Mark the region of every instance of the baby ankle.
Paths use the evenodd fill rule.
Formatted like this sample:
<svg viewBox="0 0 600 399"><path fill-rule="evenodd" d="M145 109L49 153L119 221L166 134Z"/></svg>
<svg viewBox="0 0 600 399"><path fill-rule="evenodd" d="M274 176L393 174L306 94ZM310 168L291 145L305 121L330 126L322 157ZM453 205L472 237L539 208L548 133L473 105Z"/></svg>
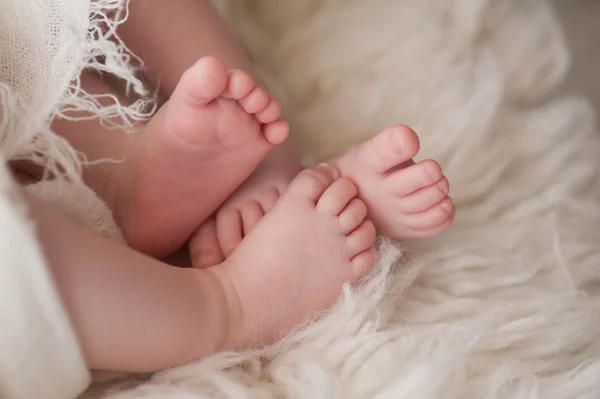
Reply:
<svg viewBox="0 0 600 399"><path fill-rule="evenodd" d="M219 301L225 305L221 307L223 313L227 315L224 325L223 331L223 338L219 345L219 350L240 350L247 349L251 343L246 325L242 304L238 292L227 268L227 260L223 263L204 270L206 272L212 275L218 283L219 296L223 299Z"/></svg>

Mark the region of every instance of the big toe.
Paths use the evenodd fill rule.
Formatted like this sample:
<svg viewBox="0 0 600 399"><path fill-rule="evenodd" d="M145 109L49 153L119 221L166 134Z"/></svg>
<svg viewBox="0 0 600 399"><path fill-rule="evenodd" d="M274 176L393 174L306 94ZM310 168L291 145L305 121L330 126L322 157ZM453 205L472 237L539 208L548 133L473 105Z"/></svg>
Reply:
<svg viewBox="0 0 600 399"><path fill-rule="evenodd" d="M387 128L371 139L360 145L355 150L352 162L360 162L362 171L366 169L378 174L382 174L391 170L405 166L412 162L412 158L417 155L420 148L420 142L415 132L407 126L401 125L395 125ZM341 164L345 161L343 156L340 160ZM352 157L352 152L347 155Z"/></svg>
<svg viewBox="0 0 600 399"><path fill-rule="evenodd" d="M327 189L340 175L339 171L334 166L326 164L321 164L316 167L306 169L299 173L297 177L292 181L282 196L282 199L292 196L299 196L309 200L315 205Z"/></svg>
<svg viewBox="0 0 600 399"><path fill-rule="evenodd" d="M225 92L228 81L228 70L224 62L215 57L208 56L202 58L198 61L183 74L178 85L171 98L182 101L190 105L206 105L220 96Z"/></svg>

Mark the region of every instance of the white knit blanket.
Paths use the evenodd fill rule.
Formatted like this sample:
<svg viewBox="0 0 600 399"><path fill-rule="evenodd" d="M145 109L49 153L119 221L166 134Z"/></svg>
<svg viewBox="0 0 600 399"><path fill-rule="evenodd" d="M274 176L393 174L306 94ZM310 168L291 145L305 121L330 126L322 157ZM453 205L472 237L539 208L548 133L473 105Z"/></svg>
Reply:
<svg viewBox="0 0 600 399"><path fill-rule="evenodd" d="M327 398L512 399L516 398L595 399L600 397L600 198L599 164L600 142L593 112L586 99L558 92L570 65L570 55L552 5L542 0L225 0L217 3L276 94L284 101L291 122L310 163L329 158L392 123L411 124L422 138L422 157L436 157L447 172L458 211L454 228L436 239L382 246L380 265L373 278L357 291L347 291L339 304L324 318L270 349L257 353L217 355L195 364L146 377L115 380L104 374L85 396L89 398L197 399L202 398ZM42 196L50 196L84 223L111 236L117 232L106 209L88 192L90 201L75 207L81 188L44 184L28 188Z"/></svg>

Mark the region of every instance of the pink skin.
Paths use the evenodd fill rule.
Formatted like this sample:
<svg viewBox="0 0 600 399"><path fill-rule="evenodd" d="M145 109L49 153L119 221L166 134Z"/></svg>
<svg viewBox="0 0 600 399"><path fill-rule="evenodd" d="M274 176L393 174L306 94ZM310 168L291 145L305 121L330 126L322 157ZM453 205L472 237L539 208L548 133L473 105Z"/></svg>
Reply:
<svg viewBox="0 0 600 399"><path fill-rule="evenodd" d="M126 160L116 179L115 215L130 245L136 249L156 257L165 256L177 250L209 215L245 180L273 147L287 139L289 128L285 121L280 120L281 106L259 87L247 73L240 71L228 71L224 63L213 57L205 57L185 72L173 95L148 124L128 150ZM207 169L212 173L198 173Z"/></svg>
<svg viewBox="0 0 600 399"><path fill-rule="evenodd" d="M426 160L416 163L412 159L419 151L419 140L414 131L404 125L390 127L330 163L338 168L344 176L352 180L358 188L360 197L368 207L370 217L383 234L396 239L414 239L435 236L448 228L454 218L455 208L449 194L449 183L435 160ZM205 268L220 262L230 254L264 214L268 212L291 179L282 170L274 170L272 175L261 173L256 180L251 178L244 185L241 192L236 192L218 211L215 218L209 219L190 240L190 255L195 266Z"/></svg>
<svg viewBox="0 0 600 399"><path fill-rule="evenodd" d="M71 320L87 365L94 369L137 372L153 372L188 363L225 350L245 350L258 345L271 343L303 322L315 318L338 299L344 284L357 282L372 268L375 258L374 242L376 237L375 226L366 217L366 205L357 197L358 191L352 180L340 176L335 168L326 165L304 170L293 180L272 209L224 262L206 270L194 268L175 268L82 228L46 204L24 195L50 271Z"/></svg>
<svg viewBox="0 0 600 399"><path fill-rule="evenodd" d="M420 144L416 133L406 126L398 125L386 129L370 140L360 145L332 162L338 167L343 175L353 180L359 188L360 196L365 202L369 210L369 216L384 234L397 240L425 238L437 235L449 227L454 217L455 207L449 195L449 184L438 163L430 159L415 163L411 159L418 154Z"/></svg>
<svg viewBox="0 0 600 399"><path fill-rule="evenodd" d="M235 347L247 347L249 343L271 343L300 323L326 309L337 300L344 284L357 282L372 268L375 258L374 242L376 238L375 226L366 218L366 205L357 197L358 191L351 179L339 177L339 172L331 166L324 165L302 171L291 183L271 210L255 226L251 233L242 241L225 261L209 269L218 276L234 309L233 315L242 315L231 329L237 334Z"/></svg>
<svg viewBox="0 0 600 399"><path fill-rule="evenodd" d="M208 266L216 264L226 259L224 254L230 255L245 236L250 233L256 224L275 204L288 185L294 174L282 169L266 168L262 164L242 185L192 237L189 242L189 247L191 259L194 265L204 265Z"/></svg>
<svg viewBox="0 0 600 399"><path fill-rule="evenodd" d="M195 266L207 267L220 262L232 253L242 240L274 205L296 173L289 168L261 167L251 174L273 146L285 140L289 130L287 123L280 120L281 106L256 84L248 74L237 70L229 72L222 62L212 57L205 57L184 74L175 92L129 149L127 160L119 170L114 208L116 217L130 245L141 251L157 257L170 255L189 239L190 255ZM392 126L371 139L330 162L357 185L361 199L368 205L369 216L384 234L397 239L425 238L438 234L449 226L454 216L454 206L448 194L449 185L436 161L426 160L416 164L411 160L419 151L419 140L412 130L404 126ZM197 173L208 169L212 173Z"/></svg>

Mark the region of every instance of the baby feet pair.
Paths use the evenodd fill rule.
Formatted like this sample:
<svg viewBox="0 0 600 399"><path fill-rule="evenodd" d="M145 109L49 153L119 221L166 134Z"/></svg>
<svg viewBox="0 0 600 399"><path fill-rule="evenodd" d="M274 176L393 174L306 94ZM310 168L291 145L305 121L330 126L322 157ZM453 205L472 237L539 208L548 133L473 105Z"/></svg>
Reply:
<svg viewBox="0 0 600 399"><path fill-rule="evenodd" d="M115 215L130 245L153 256L165 256L177 250L197 231L191 246L199 266L206 267L220 262L232 252L277 202L294 174L279 174L268 171L249 182L250 186L224 216L218 208L248 178L271 149L286 139L289 130L286 122L281 120L281 107L246 72L229 71L221 61L213 57L204 57L183 75L177 89L132 145L116 183L118 196L115 206ZM438 164L430 159L415 164L411 159L419 152L419 140L412 130L403 126L393 126L329 163L357 187L358 197L350 210L358 215L368 211L368 216L385 235L398 239L423 238L438 234L449 226L454 216L454 206L448 194L449 185ZM282 213L276 213L282 217L278 228L282 231L300 221L291 216L284 220ZM216 211L216 218L204 223Z"/></svg>

